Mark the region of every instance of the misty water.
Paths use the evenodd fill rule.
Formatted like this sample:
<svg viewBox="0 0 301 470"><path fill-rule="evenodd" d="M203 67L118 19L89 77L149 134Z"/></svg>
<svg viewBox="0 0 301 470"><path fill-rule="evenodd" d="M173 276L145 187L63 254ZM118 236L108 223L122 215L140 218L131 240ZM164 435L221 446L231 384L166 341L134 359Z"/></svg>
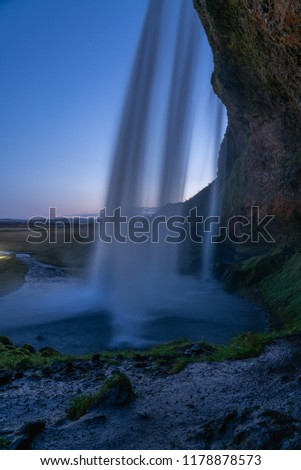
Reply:
<svg viewBox="0 0 301 470"><path fill-rule="evenodd" d="M199 249L201 266L197 276L181 276L177 273L180 244L164 243L164 229L158 243L96 243L89 280L85 281L66 275L63 270L38 262L25 253L17 255L29 266L26 282L19 290L0 298L1 318L0 330L19 343L28 342L37 346L48 345L71 353L93 351L111 347L133 346L144 347L161 342L185 337L193 341L205 340L216 343L224 343L243 331L262 331L266 325L264 314L257 306L243 299L226 293L212 275L214 250L207 235ZM210 82L212 67L212 57L204 32L190 2L184 0L171 4L172 0L150 0L130 77L112 154L112 166L107 188L106 211L111 215L116 208L121 208L123 216L132 217L140 207L158 207L156 215L166 214L166 205L183 201L189 184L193 137L197 113L201 113L204 120L210 122L211 133L198 130L202 135L202 150L199 156L199 165L212 180L216 176L218 153L225 126L225 110L213 92ZM206 212L216 216L220 209L222 196L219 186L215 185ZM182 216L183 205L177 205L175 215Z"/></svg>
<svg viewBox="0 0 301 470"><path fill-rule="evenodd" d="M26 254L17 254L29 267L26 282L19 290L0 298L0 308L1 314L0 327L2 334L8 334L16 344L30 343L36 347L51 346L61 351L76 354L96 351L116 346L116 332L111 312L93 308L93 298L87 284L81 280L65 274L61 269L38 261ZM185 276L181 279L175 278L171 279L167 295L163 295L159 298L157 307L148 312L147 318L140 317L140 337L128 345L141 347L185 337L195 341L205 340L215 343L224 343L243 331L261 331L267 326L262 310L248 301L224 292L219 283L214 281L206 282Z"/></svg>

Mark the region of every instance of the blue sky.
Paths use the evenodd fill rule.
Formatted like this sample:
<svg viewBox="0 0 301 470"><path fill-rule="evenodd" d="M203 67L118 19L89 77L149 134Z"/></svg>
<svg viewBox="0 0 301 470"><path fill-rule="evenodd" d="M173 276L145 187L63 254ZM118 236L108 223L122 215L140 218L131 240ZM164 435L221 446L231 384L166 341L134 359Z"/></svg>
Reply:
<svg viewBox="0 0 301 470"><path fill-rule="evenodd" d="M28 217L47 214L48 206L57 206L59 214L87 213L99 210L105 200L105 190L112 150L129 75L148 2L143 0L8 0L0 3L0 156L1 160L0 217ZM190 167L190 179L186 192L187 198L209 182L212 177L210 170L198 171L201 148L200 138L196 130L192 146L193 156ZM212 59L208 45L207 63L208 87L212 66ZM200 116L195 128L201 125Z"/></svg>

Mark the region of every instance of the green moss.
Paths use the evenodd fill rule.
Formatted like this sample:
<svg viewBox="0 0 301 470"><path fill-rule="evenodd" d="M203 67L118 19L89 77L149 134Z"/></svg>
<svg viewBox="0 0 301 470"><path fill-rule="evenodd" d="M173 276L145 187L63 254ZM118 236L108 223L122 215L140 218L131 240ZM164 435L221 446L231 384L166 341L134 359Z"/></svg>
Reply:
<svg viewBox="0 0 301 470"><path fill-rule="evenodd" d="M24 350L30 353L31 354L37 353L36 352L35 348L31 345L29 344L25 344L22 346L22 350Z"/></svg>
<svg viewBox="0 0 301 470"><path fill-rule="evenodd" d="M231 213L232 208L236 206L237 200L243 200L245 192L245 184L246 186L245 176L247 173L247 159L250 143L250 139L248 139L243 153L234 161L229 178L226 184L225 193L225 197L223 203L224 209L224 213Z"/></svg>
<svg viewBox="0 0 301 470"><path fill-rule="evenodd" d="M71 360L71 356L65 355L57 352L51 356L45 357L44 353L35 352L33 347L29 345L25 348L17 348L10 345L10 344L6 346L0 343L0 369L11 370L18 368L43 368L49 366L55 362L63 362Z"/></svg>
<svg viewBox="0 0 301 470"><path fill-rule="evenodd" d="M270 343L274 340L284 335L286 333L279 331L267 333L248 333L241 335L234 339L229 343L225 345L217 347L210 357L205 358L206 361L216 361L220 362L228 360L238 360L250 358L258 356L263 353L265 346Z"/></svg>
<svg viewBox="0 0 301 470"><path fill-rule="evenodd" d="M11 340L6 336L0 336L0 344L7 346L12 346L13 344Z"/></svg>
<svg viewBox="0 0 301 470"><path fill-rule="evenodd" d="M180 372L186 368L188 364L193 363L191 362L196 362L196 359L194 358L185 358L181 357L183 358L176 359L172 367L171 368L171 372L172 374L176 374Z"/></svg>
<svg viewBox="0 0 301 470"><path fill-rule="evenodd" d="M254 299L258 302L262 304L269 313L273 324L284 333L301 332L301 257L300 248L286 247L280 247L275 250L271 251L265 255L253 257L235 266L225 281L225 287L236 290Z"/></svg>
<svg viewBox="0 0 301 470"><path fill-rule="evenodd" d="M240 263L234 267L225 280L225 287L228 289L232 289L236 290L241 289L245 289L260 282L265 278L278 271L282 268L290 257L290 253L285 248L279 247L278 248L269 252L265 255L261 255L253 256L245 261Z"/></svg>
<svg viewBox="0 0 301 470"><path fill-rule="evenodd" d="M123 386L131 392L132 390L132 385L130 379L126 375L122 373L118 373L113 375L106 380L100 390L93 394L83 394L78 396L73 399L67 411L67 418L71 420L76 420L87 413L89 409L90 409L103 399L111 391L118 387Z"/></svg>
<svg viewBox="0 0 301 470"><path fill-rule="evenodd" d="M92 407L96 402L98 398L97 399L97 394L93 395L92 394L88 395L83 394L74 398L71 403L67 411L67 418L71 420L78 420L79 418L87 413L88 409Z"/></svg>
<svg viewBox="0 0 301 470"><path fill-rule="evenodd" d="M273 307L275 312L287 328L291 331L292 329L296 331L301 329L301 253L295 253L285 264L281 269L262 280L258 286L261 296L269 306Z"/></svg>
<svg viewBox="0 0 301 470"><path fill-rule="evenodd" d="M135 360L137 354L141 359L145 359L151 363L154 370L165 368L167 372L173 373L179 367L176 363L183 360L187 361L187 358L183 358L183 353L184 349L192 345L193 343L186 339L180 339L167 343L158 345L150 349L141 351L134 350L116 351L109 351L102 353L101 358L108 360L108 364L115 364L115 361L118 361L118 365L120 364L120 360ZM211 346L205 343L199 343L204 349L208 349L208 353Z"/></svg>

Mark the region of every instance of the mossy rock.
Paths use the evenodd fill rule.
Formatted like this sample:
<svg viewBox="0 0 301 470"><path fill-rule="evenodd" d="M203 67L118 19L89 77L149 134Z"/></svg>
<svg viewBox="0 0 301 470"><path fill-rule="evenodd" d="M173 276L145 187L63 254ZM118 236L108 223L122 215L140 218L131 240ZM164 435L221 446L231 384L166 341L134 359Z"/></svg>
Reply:
<svg viewBox="0 0 301 470"><path fill-rule="evenodd" d="M104 383L100 390L94 394L85 395L85 394L75 397L67 411L67 417L71 420L77 420L88 412L102 404L110 406L120 406L124 405L130 401L134 394L130 379L124 373L116 373L109 377Z"/></svg>
<svg viewBox="0 0 301 470"><path fill-rule="evenodd" d="M19 348L17 348L13 345L10 344L5 346L6 348L6 350L10 351L14 351L18 349Z"/></svg>
<svg viewBox="0 0 301 470"><path fill-rule="evenodd" d="M301 272L301 253L295 253L282 267L282 269L272 274L261 281L258 285L258 289L262 298L264 299L269 308L273 307L274 314L281 320L282 324L293 331L297 332L301 330L301 290L300 286Z"/></svg>
<svg viewBox="0 0 301 470"><path fill-rule="evenodd" d="M13 346L13 344L9 337L5 336L0 336L0 344L7 346Z"/></svg>
<svg viewBox="0 0 301 470"><path fill-rule="evenodd" d="M262 281L262 280L280 270L286 263L293 253L289 248L277 250L266 256L256 256L236 265L230 269L228 275L226 276L224 284L227 290L236 290L252 286Z"/></svg>
<svg viewBox="0 0 301 470"><path fill-rule="evenodd" d="M28 351L29 353L34 354L36 353L36 350L32 345L28 344L24 344L21 349L24 350Z"/></svg>
<svg viewBox="0 0 301 470"><path fill-rule="evenodd" d="M44 347L39 350L40 354L44 357L51 357L55 356L60 355L60 352L59 352L54 349L50 347Z"/></svg>

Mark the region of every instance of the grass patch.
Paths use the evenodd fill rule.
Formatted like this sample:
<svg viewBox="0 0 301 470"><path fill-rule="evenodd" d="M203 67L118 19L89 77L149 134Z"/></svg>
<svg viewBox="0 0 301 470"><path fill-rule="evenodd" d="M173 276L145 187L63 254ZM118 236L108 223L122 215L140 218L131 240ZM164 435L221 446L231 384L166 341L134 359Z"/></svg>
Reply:
<svg viewBox="0 0 301 470"><path fill-rule="evenodd" d="M24 347L15 347L10 344L5 345L0 340L0 369L11 370L20 369L39 368L43 368L51 365L55 362L63 362L70 361L71 356L65 355L55 351L54 350L52 356L48 356L43 352L32 352L33 350L27 345Z"/></svg>
<svg viewBox="0 0 301 470"><path fill-rule="evenodd" d="M97 402L98 398L97 392L96 394L90 394L88 395L82 394L74 398L71 403L67 411L67 418L71 420L77 420L82 416L86 414L88 410L89 409Z"/></svg>
<svg viewBox="0 0 301 470"><path fill-rule="evenodd" d="M28 269L27 265L20 260L14 255L0 255L0 295L3 295L22 286L25 280Z"/></svg>
<svg viewBox="0 0 301 470"><path fill-rule="evenodd" d="M266 345L278 338L285 335L287 333L279 331L267 333L249 333L243 334L235 338L227 344L222 346L217 347L210 357L204 358L204 360L209 361L213 361L222 362L228 360L239 360L246 359L258 356L262 354Z"/></svg>
<svg viewBox="0 0 301 470"><path fill-rule="evenodd" d="M176 374L180 372L185 369L187 365L193 362L195 362L198 360L194 358L178 358L180 359L176 359L173 365L170 370L172 374Z"/></svg>
<svg viewBox="0 0 301 470"><path fill-rule="evenodd" d="M183 356L185 349L191 347L194 343L184 338L167 343L164 343L153 347L150 349L142 351L133 350L121 351L115 352L117 351L106 352L102 354L102 358L108 359L110 362L115 359L128 360L135 360L137 357L141 360L146 360L152 363L153 370L162 370L162 367L168 373L174 374L179 372L185 368L190 363L196 362L198 358L194 356ZM203 351L202 354L210 355L215 348L211 345L205 342L200 342L199 344Z"/></svg>

